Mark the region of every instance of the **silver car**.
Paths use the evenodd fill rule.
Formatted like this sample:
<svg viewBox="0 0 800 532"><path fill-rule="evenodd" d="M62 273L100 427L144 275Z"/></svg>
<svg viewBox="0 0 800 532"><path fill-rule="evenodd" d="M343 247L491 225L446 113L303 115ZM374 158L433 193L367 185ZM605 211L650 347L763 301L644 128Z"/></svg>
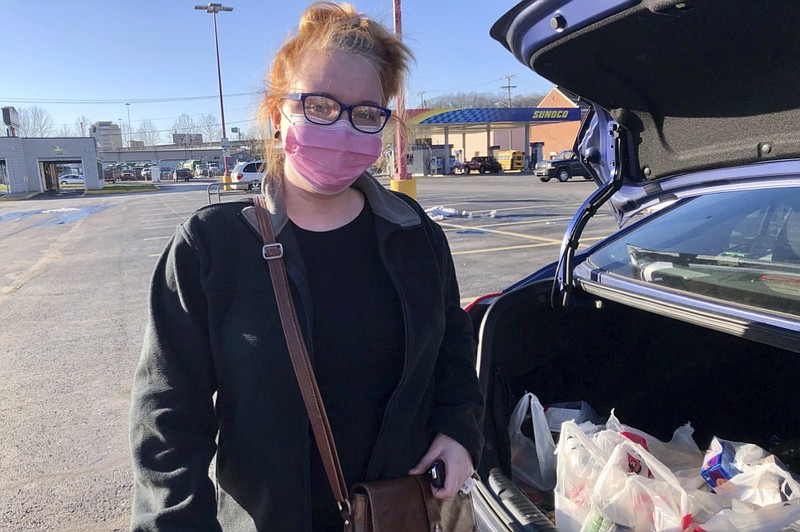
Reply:
<svg viewBox="0 0 800 532"><path fill-rule="evenodd" d="M238 190L251 190L260 188L262 180L267 173L263 167L265 161L257 160L256 161L244 162L237 164L230 173L231 177L231 188Z"/></svg>

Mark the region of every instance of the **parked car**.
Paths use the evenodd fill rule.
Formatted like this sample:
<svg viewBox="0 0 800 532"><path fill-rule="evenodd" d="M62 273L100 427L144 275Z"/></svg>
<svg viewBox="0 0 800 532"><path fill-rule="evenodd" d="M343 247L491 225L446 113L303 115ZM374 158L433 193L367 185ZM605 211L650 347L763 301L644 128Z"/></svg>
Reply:
<svg viewBox="0 0 800 532"><path fill-rule="evenodd" d="M173 174L174 180L183 179L184 181L188 181L194 177L193 173L190 169L186 168L176 168Z"/></svg>
<svg viewBox="0 0 800 532"><path fill-rule="evenodd" d="M564 150L555 156L553 159L541 161L535 164L534 169L534 174L543 182L547 182L552 178L556 178L561 182L567 182L574 176L581 176L588 180L592 179L591 174L575 151L571 150Z"/></svg>
<svg viewBox="0 0 800 532"><path fill-rule="evenodd" d="M85 178L83 175L73 174L63 174L65 175L59 176L58 180L60 185L85 185Z"/></svg>
<svg viewBox="0 0 800 532"><path fill-rule="evenodd" d="M142 168L141 173L143 179L148 180L152 180L152 175L153 169L157 169L158 171L159 167L157 166L147 166ZM159 169L159 173L160 175L160 171Z"/></svg>
<svg viewBox="0 0 800 532"><path fill-rule="evenodd" d="M266 174L266 171L263 167L265 161L259 160L246 162L237 164L231 172L231 188L238 190L250 190L260 188L262 180Z"/></svg>
<svg viewBox="0 0 800 532"><path fill-rule="evenodd" d="M161 177L162 179L166 177L167 178L171 177L173 173L173 169L169 167L165 167L163 165L160 169Z"/></svg>
<svg viewBox="0 0 800 532"><path fill-rule="evenodd" d="M583 98L591 108L575 146L596 174L599 188L584 201L568 225L558 260L498 293L482 297L469 308L478 344L479 378L487 401L483 429L486 441L474 495L478 512L490 530L557 530L543 514L553 509L553 492L535 490L513 477L509 428L512 409L525 392L534 392L543 404L583 400L605 417L613 408L620 421L665 441L689 420L698 449L708 449L712 436L759 445L800 474L800 409L796 407L800 356L800 129L800 100L787 88L800 84L800 2L759 1L759 11L781 14L776 17L753 17L750 0L718 2L644 2L621 0L600 3L525 0L496 22L490 34L539 75ZM613 211L622 229L578 253L595 213ZM598 529L655 530L655 524L615 523L598 503L592 510ZM582 525L569 520L571 502L557 493L555 522L575 531ZM708 515L691 514L664 528L695 530ZM583 492L585 505L595 499L587 470ZM762 530L775 523L768 520L752 528ZM625 485L636 469L619 476ZM614 50L608 56L588 50Z"/></svg>
<svg viewBox="0 0 800 532"><path fill-rule="evenodd" d="M472 170L480 173L486 173L490 172L495 173L502 172L502 165L492 156L476 156L466 163L464 170L468 175Z"/></svg>
<svg viewBox="0 0 800 532"><path fill-rule="evenodd" d="M130 169L123 169L125 170L121 170L119 175L119 179L125 181L132 181L136 179L135 173L134 170Z"/></svg>

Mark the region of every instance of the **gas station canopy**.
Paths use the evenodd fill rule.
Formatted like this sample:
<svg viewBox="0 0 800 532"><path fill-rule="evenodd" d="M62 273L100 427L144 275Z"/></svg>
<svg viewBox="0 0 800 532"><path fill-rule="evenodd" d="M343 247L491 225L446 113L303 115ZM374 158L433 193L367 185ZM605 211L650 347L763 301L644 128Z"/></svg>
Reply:
<svg viewBox="0 0 800 532"><path fill-rule="evenodd" d="M581 109L577 107L544 108L540 107L508 108L493 108L447 109L430 109L408 110L407 121L408 126L427 126L432 132L439 133L443 132L446 126L453 133L465 131L485 131L488 125L493 129L504 129L517 127L521 125L548 122L579 121L581 117Z"/></svg>

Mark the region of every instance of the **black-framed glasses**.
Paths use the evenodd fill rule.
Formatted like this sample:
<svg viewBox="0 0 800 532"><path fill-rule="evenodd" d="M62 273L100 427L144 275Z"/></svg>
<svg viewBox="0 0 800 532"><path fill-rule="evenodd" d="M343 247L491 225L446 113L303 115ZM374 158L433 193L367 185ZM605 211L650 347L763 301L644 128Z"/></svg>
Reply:
<svg viewBox="0 0 800 532"><path fill-rule="evenodd" d="M385 126L391 114L390 110L380 106L369 104L346 105L327 95L312 93L293 93L285 95L286 99L301 102L305 118L312 123L320 125L331 125L338 121L344 111L348 111L348 119L352 126L358 131L371 134L380 132Z"/></svg>

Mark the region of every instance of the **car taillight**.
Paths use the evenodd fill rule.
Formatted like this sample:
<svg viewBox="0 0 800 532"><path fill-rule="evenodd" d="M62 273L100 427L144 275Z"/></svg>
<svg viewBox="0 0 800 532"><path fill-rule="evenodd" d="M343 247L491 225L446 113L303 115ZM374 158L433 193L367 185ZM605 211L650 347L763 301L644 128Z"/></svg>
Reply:
<svg viewBox="0 0 800 532"><path fill-rule="evenodd" d="M242 174L238 173L233 173L231 177L237 180L241 180L243 176Z"/></svg>

